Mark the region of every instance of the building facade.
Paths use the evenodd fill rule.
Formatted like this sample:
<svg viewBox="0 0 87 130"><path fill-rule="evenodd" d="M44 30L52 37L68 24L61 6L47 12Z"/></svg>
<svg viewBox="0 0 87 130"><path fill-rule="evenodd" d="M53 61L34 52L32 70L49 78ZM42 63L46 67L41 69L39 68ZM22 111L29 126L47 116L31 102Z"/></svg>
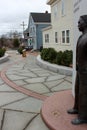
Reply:
<svg viewBox="0 0 87 130"><path fill-rule="evenodd" d="M33 47L33 49L37 50L38 48L39 50L42 45L43 47L42 33L42 29L45 28L50 25L51 21L51 18L50 13L46 12L44 13L30 13L29 20L28 28L29 32L29 34L28 45L32 45Z"/></svg>
<svg viewBox="0 0 87 130"><path fill-rule="evenodd" d="M51 47L56 49L57 51L62 50L62 51L67 50L72 50L73 48L73 0L48 0L47 3L47 4L51 6L51 26L47 28L43 29L43 47L46 48Z"/></svg>
<svg viewBox="0 0 87 130"><path fill-rule="evenodd" d="M28 28L23 32L24 36L24 40L25 46L28 46L28 42L29 36Z"/></svg>

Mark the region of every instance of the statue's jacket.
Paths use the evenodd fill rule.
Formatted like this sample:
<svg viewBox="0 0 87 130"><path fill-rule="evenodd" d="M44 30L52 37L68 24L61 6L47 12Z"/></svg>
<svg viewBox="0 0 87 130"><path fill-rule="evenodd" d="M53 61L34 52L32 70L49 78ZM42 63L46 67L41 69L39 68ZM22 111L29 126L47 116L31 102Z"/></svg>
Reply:
<svg viewBox="0 0 87 130"><path fill-rule="evenodd" d="M78 73L78 77L79 81L78 86L79 87L78 92L79 90L78 94L79 92L78 96L79 106L78 104L79 114L80 118L86 119L87 121L87 32L83 34L79 37L79 38L77 42L76 53L76 69Z"/></svg>
<svg viewBox="0 0 87 130"><path fill-rule="evenodd" d="M83 71L85 70L87 73L87 33L86 33L82 35L81 35L78 40L76 50L76 70Z"/></svg>

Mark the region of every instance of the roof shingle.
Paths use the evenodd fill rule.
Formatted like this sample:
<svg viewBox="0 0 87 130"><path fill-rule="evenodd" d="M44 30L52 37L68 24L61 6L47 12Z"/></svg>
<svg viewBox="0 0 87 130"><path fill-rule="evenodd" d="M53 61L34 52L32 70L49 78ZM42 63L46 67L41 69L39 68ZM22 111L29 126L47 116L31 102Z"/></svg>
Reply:
<svg viewBox="0 0 87 130"><path fill-rule="evenodd" d="M32 19L33 17L34 22L44 22L48 23L51 22L51 14L49 13L31 13Z"/></svg>

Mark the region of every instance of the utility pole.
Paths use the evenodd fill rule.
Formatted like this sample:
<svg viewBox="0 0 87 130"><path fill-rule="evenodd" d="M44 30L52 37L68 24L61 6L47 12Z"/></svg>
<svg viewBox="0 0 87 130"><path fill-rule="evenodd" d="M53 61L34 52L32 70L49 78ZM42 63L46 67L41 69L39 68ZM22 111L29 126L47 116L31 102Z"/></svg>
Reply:
<svg viewBox="0 0 87 130"><path fill-rule="evenodd" d="M24 35L24 28L26 25L24 22L24 20L21 25L22 27L23 25L23 37Z"/></svg>

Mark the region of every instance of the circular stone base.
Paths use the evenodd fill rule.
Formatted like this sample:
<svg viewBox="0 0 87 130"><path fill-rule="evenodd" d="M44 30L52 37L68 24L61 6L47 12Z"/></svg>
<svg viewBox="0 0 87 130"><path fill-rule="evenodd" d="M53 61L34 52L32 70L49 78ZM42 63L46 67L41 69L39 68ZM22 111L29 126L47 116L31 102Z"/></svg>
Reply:
<svg viewBox="0 0 87 130"><path fill-rule="evenodd" d="M78 116L76 115L72 115L67 113L67 110L73 107L74 99L72 95L72 92L69 90L64 91L58 92L47 98L44 103L42 107L41 114L44 121L51 130L87 130L87 124L77 125L73 125L71 124L71 120L72 120Z"/></svg>

